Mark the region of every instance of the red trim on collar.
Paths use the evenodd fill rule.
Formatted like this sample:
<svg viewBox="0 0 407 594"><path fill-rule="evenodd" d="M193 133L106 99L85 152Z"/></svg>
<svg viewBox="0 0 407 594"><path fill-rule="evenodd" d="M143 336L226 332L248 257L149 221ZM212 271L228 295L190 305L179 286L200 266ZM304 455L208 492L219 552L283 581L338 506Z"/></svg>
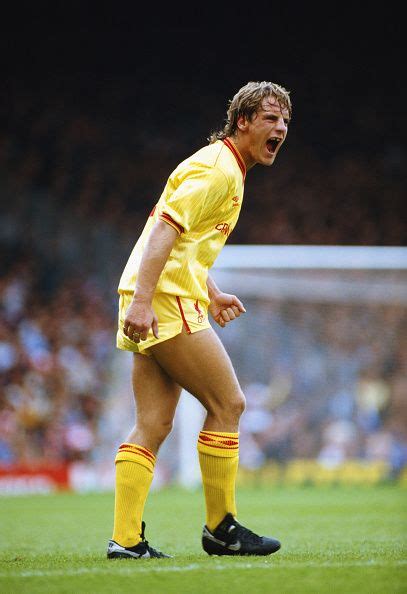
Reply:
<svg viewBox="0 0 407 594"><path fill-rule="evenodd" d="M240 168L243 176L243 181L245 180L246 174L246 167L242 158L239 152L233 143L229 138L225 138L224 140L223 138L223 143L229 148L235 157Z"/></svg>

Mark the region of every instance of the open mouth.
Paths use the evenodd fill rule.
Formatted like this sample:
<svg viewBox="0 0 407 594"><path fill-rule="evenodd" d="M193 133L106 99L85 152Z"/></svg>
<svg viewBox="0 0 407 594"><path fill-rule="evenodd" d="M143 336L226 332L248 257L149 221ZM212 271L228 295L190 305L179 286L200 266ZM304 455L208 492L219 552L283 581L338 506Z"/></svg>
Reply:
<svg viewBox="0 0 407 594"><path fill-rule="evenodd" d="M272 155L274 155L280 142L281 142L281 138L275 137L271 137L273 138L268 139L266 143L267 148L268 152Z"/></svg>

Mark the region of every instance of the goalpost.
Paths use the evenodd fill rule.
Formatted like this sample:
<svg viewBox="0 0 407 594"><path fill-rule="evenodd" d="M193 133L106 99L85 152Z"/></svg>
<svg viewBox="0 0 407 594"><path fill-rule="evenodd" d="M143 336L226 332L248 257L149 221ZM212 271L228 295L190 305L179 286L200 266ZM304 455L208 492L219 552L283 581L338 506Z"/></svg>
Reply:
<svg viewBox="0 0 407 594"><path fill-rule="evenodd" d="M258 431L267 441L267 426L273 434L273 424L280 433L283 421L278 406L284 404L289 415L295 416L302 407L309 411L310 420L304 423L304 454L318 456L329 464L348 456L358 455L355 444L360 437L348 433L361 431L362 420L355 421L355 416L363 414L363 403L358 401L360 389L355 386L365 372L375 365L374 356L379 367L398 347L397 324L407 316L407 247L325 246L283 246L231 245L224 248L211 271L214 280L223 291L235 294L244 302L248 313L222 330L216 328L230 355L243 389L248 392L248 404L241 430L242 442L241 461L248 466L261 464L274 453L284 460L284 445L277 446L271 437L264 454L246 433ZM189 395L183 392L177 412L173 434L162 452L176 457L175 478L183 486L195 486L201 481L195 442L204 418L204 409ZM338 434L330 441L318 425L329 421ZM322 443L309 444L311 431L320 431ZM381 340L387 341L378 355L370 345ZM301 450L301 445L294 445L286 451L288 457ZM359 455L370 456L363 448L374 447L362 445ZM258 401L268 397L261 408ZM254 406L249 398L258 399ZM293 436L285 435L288 442ZM296 429L294 420L291 432Z"/></svg>
<svg viewBox="0 0 407 594"><path fill-rule="evenodd" d="M360 457L364 460L385 457L386 465L396 449L399 417L396 406L405 407L406 386L398 371L405 352L402 332L407 323L407 247L283 246L229 245L223 249L210 273L221 290L235 294L244 302L247 313L223 329L213 326L227 349L247 399L247 407L240 426L240 468L260 468L274 460L283 464L298 458L318 460L330 468L342 460ZM172 481L193 488L201 483L196 443L204 418L203 407L189 394L183 393L177 411L173 431L160 450L153 485L155 489ZM111 489L114 480L111 459L133 419L133 400L130 383L132 355L114 350L111 365L111 381L106 396L105 412L100 424L103 437L93 456L101 465L93 484Z"/></svg>

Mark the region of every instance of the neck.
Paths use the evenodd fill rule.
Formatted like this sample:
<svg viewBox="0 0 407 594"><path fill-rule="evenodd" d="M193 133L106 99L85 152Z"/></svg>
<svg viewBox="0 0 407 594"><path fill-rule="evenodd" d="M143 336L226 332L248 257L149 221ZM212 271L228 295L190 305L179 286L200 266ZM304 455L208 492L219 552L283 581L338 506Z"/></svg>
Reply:
<svg viewBox="0 0 407 594"><path fill-rule="evenodd" d="M238 135L234 134L234 135L227 138L232 142L239 152L242 158L245 165L247 171L252 168L255 164L255 162L252 158L250 152L246 146L244 140Z"/></svg>

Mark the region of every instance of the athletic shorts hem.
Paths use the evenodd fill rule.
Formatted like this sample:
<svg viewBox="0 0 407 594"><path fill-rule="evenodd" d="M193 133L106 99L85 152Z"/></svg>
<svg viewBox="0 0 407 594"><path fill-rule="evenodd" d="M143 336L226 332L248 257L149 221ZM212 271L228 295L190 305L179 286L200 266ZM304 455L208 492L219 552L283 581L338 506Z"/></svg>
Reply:
<svg viewBox="0 0 407 594"><path fill-rule="evenodd" d="M121 294L119 300L119 310L118 329L116 337L116 345L118 349L135 353L139 353L149 356L148 348L160 343L173 338L178 335L184 330L189 334L191 334L211 327L207 314L207 308L206 304L192 299L181 298L171 295L159 293L153 299L153 308L159 320L158 329L159 339L155 337L151 329L150 329L146 340L135 343L126 336L123 331L123 325L126 311L133 298L132 294Z"/></svg>

